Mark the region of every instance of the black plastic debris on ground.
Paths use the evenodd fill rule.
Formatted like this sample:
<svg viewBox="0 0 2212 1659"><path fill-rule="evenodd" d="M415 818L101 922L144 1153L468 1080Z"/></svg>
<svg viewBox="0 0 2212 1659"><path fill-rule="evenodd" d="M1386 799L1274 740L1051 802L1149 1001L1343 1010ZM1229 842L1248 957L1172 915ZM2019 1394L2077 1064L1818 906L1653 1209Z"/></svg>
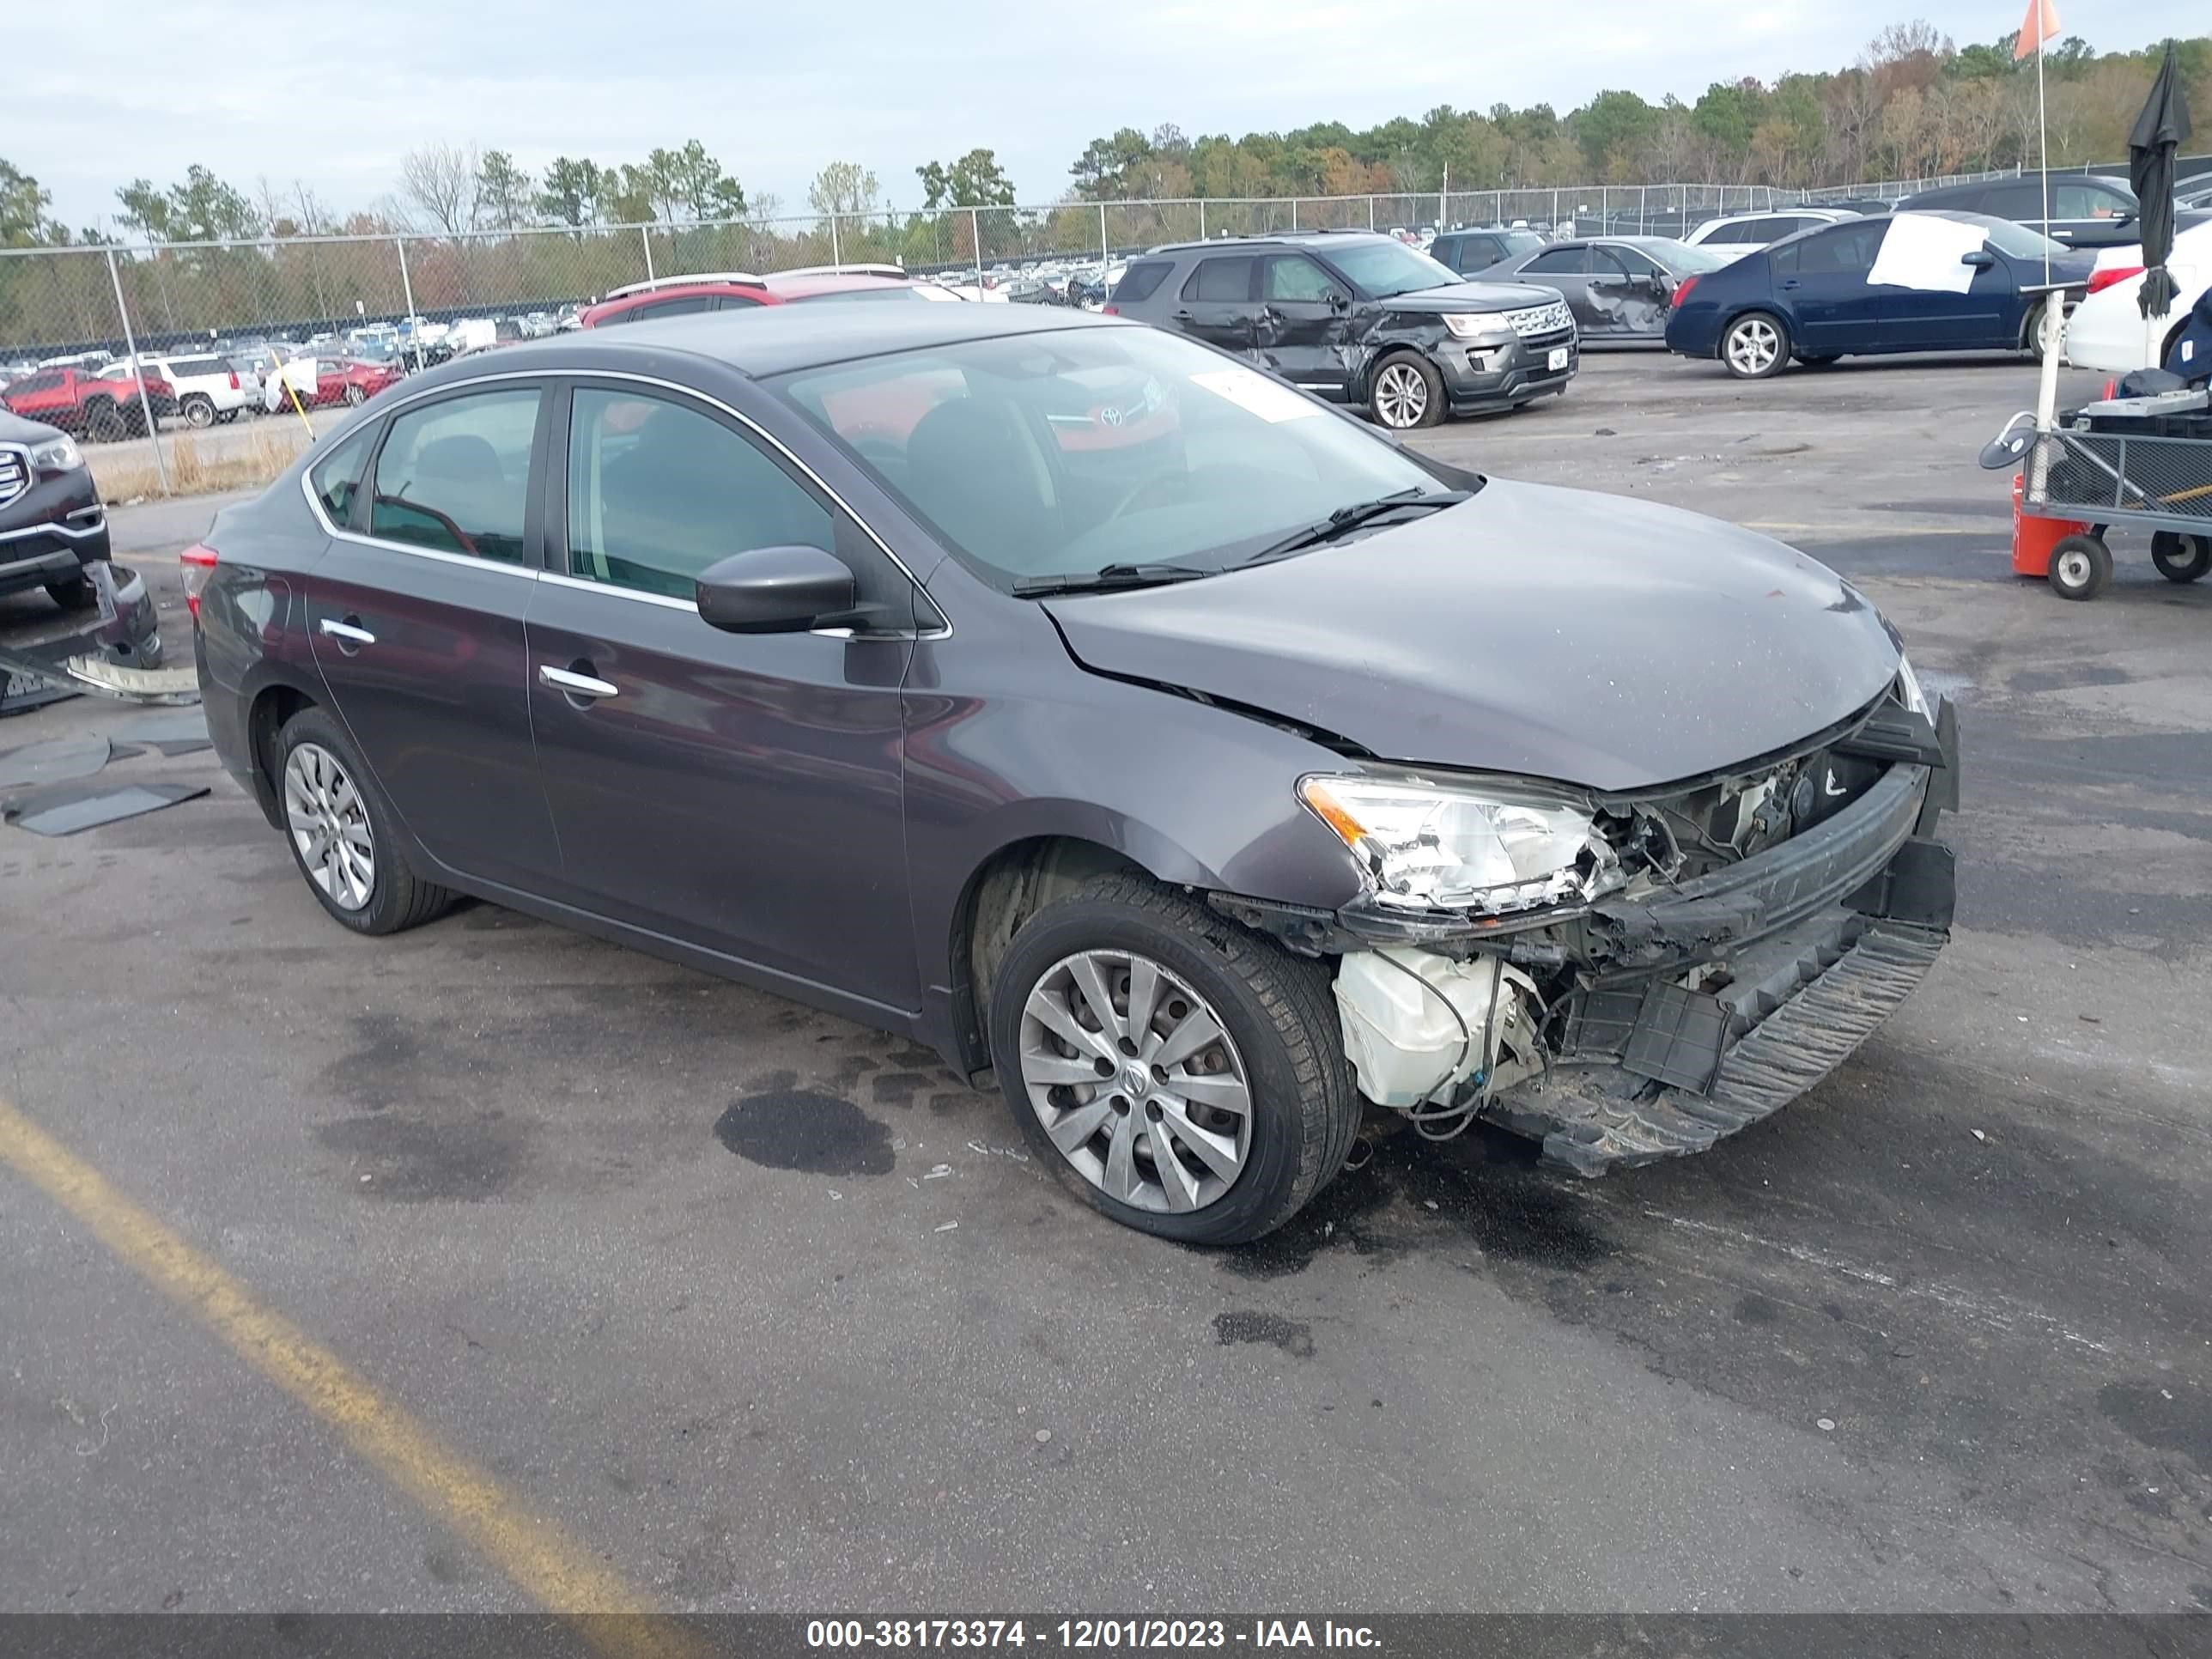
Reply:
<svg viewBox="0 0 2212 1659"><path fill-rule="evenodd" d="M76 689L40 674L0 667L0 716L24 713L81 695Z"/></svg>
<svg viewBox="0 0 2212 1659"><path fill-rule="evenodd" d="M43 836L61 836L150 812L209 793L208 785L166 782L101 782L79 781L40 789L6 805L5 817L15 826Z"/></svg>
<svg viewBox="0 0 2212 1659"><path fill-rule="evenodd" d="M204 711L198 707L148 712L102 729L113 743L147 745L171 757L210 747Z"/></svg>
<svg viewBox="0 0 2212 1659"><path fill-rule="evenodd" d="M87 777L99 771L111 759L111 744L106 735L95 733L44 740L0 753L0 790Z"/></svg>

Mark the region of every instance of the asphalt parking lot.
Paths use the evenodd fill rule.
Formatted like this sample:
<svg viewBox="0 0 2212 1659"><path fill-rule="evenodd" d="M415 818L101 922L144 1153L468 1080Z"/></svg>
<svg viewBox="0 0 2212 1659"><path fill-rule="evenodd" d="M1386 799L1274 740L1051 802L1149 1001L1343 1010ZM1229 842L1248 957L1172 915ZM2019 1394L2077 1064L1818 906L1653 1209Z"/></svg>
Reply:
<svg viewBox="0 0 2212 1659"><path fill-rule="evenodd" d="M1422 435L1425 447L1504 475L1634 494L1768 529L1844 570L1906 632L1923 678L1960 702L1965 754L1957 938L1903 1012L1811 1096L1705 1157L1587 1183L1536 1167L1529 1145L1484 1130L1439 1148L1392 1132L1283 1233L1243 1251L1201 1255L1124 1232L1075 1205L1026 1154L1005 1109L904 1042L481 904L392 940L356 939L324 918L270 830L205 753L113 762L118 775L212 782L208 798L64 840L0 828L5 1051L0 1163L0 1609L468 1609L531 1607L547 1536L646 1603L678 1609L995 1611L2212 1610L2212 1042L2202 1016L2212 938L2212 591L2169 586L2130 542L2105 598L2074 606L2008 574L2005 479L1976 470L1975 450L2034 390L2032 366L1996 358L1856 363L1753 385L1659 356L1592 356L1565 400ZM206 505L118 510L118 551L161 579ZM0 722L0 749L122 720L88 698ZM344 1367L352 1389L281 1387L289 1330ZM0 601L0 631L27 637L46 616L40 597ZM376 1425L404 1420L431 1449L397 1462ZM478 1525L489 1491L516 1528ZM68 1183L103 1227L52 1196Z"/></svg>

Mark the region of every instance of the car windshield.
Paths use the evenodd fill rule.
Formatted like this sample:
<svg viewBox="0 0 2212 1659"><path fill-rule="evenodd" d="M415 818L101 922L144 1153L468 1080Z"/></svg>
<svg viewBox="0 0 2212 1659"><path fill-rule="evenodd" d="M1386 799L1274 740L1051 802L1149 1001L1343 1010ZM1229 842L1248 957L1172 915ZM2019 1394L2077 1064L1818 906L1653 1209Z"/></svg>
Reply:
<svg viewBox="0 0 2212 1659"><path fill-rule="evenodd" d="M1365 293L1381 299L1460 282L1462 276L1433 258L1393 239L1346 240L1330 240L1325 250L1329 261Z"/></svg>
<svg viewBox="0 0 2212 1659"><path fill-rule="evenodd" d="M1446 495L1445 485L1387 441L1277 381L1190 341L1147 328L1114 325L1006 336L914 350L787 374L769 384L836 440L974 568L1000 585L1091 574L1114 567L1173 565L1180 574L1217 573L1338 510L1400 494Z"/></svg>
<svg viewBox="0 0 2212 1659"><path fill-rule="evenodd" d="M1721 253L1706 247L1665 239L1652 238L1640 240L1632 245L1644 252L1660 264L1676 275L1700 273L1718 270L1734 262L1735 256ZM1716 240L1726 240L1724 234Z"/></svg>

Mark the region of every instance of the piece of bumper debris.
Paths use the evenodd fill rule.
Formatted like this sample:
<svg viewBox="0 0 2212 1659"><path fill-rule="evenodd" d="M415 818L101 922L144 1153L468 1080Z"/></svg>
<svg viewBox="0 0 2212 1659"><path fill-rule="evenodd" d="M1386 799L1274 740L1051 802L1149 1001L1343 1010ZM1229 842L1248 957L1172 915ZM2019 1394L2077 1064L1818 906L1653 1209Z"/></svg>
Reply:
<svg viewBox="0 0 2212 1659"><path fill-rule="evenodd" d="M91 776L106 764L112 752L109 738L102 733L54 738L35 743L0 754L0 789L12 789Z"/></svg>
<svg viewBox="0 0 2212 1659"><path fill-rule="evenodd" d="M131 716L104 728L111 742L147 745L170 757L211 747L204 711L194 706Z"/></svg>
<svg viewBox="0 0 2212 1659"><path fill-rule="evenodd" d="M60 785L37 792L9 806L6 817L19 828L47 836L62 836L155 811L209 793L209 786L165 782L133 782L130 783Z"/></svg>
<svg viewBox="0 0 2212 1659"><path fill-rule="evenodd" d="M118 665L143 669L159 669L163 655L157 611L143 579L134 571L100 561L88 567L96 592L100 619L91 635L105 657Z"/></svg>

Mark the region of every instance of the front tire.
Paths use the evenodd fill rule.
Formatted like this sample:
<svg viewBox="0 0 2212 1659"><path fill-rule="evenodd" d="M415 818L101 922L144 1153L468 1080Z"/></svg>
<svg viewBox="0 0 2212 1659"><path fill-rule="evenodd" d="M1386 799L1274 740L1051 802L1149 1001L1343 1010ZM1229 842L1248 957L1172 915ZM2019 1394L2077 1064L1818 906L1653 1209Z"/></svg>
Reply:
<svg viewBox="0 0 2212 1659"><path fill-rule="evenodd" d="M80 611L92 608L97 601L97 591L89 578L81 575L46 584L45 590L51 600L64 611Z"/></svg>
<svg viewBox="0 0 2212 1659"><path fill-rule="evenodd" d="M1733 377L1747 380L1761 380L1776 376L1789 362L1790 348L1787 328L1779 318L1769 313L1752 312L1733 320L1722 336L1720 358Z"/></svg>
<svg viewBox="0 0 2212 1659"><path fill-rule="evenodd" d="M1446 401L1442 375L1434 365L1416 351L1402 350L1388 355L1377 366L1370 390L1369 413L1376 424L1391 430L1411 430L1435 426L1443 416Z"/></svg>
<svg viewBox="0 0 2212 1659"><path fill-rule="evenodd" d="M391 812L349 736L325 710L311 705L289 720L276 737L271 769L288 844L310 890L332 918L358 933L383 936L428 921L450 906L453 895L414 873Z"/></svg>
<svg viewBox="0 0 2212 1659"><path fill-rule="evenodd" d="M349 407L357 407L366 401L366 394L359 385L349 383L344 389L343 400Z"/></svg>
<svg viewBox="0 0 2212 1659"><path fill-rule="evenodd" d="M1184 1243L1223 1246L1255 1240L1283 1224L1342 1167L1360 1122L1360 1105L1342 1049L1327 967L1291 955L1188 898L1137 876L1100 877L1033 915L1017 934L996 973L989 1014L992 1054L1008 1103L1040 1159L1090 1206L1127 1226Z"/></svg>
<svg viewBox="0 0 2212 1659"><path fill-rule="evenodd" d="M2069 600L2085 601L2094 599L2110 582L2113 567L2109 548L2100 538L2082 533L2062 538L2051 549L2047 579L2053 592Z"/></svg>

